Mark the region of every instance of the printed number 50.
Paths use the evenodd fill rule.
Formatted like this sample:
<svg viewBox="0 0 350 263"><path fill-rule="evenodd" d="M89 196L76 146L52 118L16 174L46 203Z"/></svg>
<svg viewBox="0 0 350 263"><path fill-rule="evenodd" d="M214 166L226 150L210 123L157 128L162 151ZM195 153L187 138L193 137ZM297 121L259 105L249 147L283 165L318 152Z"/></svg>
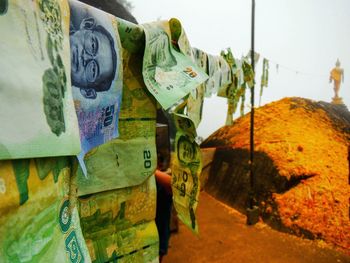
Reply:
<svg viewBox="0 0 350 263"><path fill-rule="evenodd" d="M114 106L115 105L111 105L111 106L106 107L105 112L104 127L106 127L112 124L113 120Z"/></svg>

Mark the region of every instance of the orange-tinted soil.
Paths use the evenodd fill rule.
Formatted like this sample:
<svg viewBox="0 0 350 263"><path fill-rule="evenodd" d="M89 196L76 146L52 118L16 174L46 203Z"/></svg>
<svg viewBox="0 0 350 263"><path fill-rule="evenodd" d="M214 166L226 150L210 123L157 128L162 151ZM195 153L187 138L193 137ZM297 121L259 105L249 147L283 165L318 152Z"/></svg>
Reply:
<svg viewBox="0 0 350 263"><path fill-rule="evenodd" d="M328 110L333 108L330 104L325 108L314 102L298 98L286 98L255 110L255 151L266 153L277 169L279 175L288 179L295 178L306 178L294 187L283 193L273 193L272 198L276 206L277 215L281 220L283 225L297 232L301 229L311 232L315 237L320 238L345 250L350 251L350 231L349 204L350 196L348 152L350 133L349 112L345 110L345 120L339 114L335 117ZM226 126L220 129L210 136L203 144L211 144L212 148L215 143L222 146L249 150L249 144L250 114L235 121L232 126ZM273 208L266 205L264 213L273 212Z"/></svg>

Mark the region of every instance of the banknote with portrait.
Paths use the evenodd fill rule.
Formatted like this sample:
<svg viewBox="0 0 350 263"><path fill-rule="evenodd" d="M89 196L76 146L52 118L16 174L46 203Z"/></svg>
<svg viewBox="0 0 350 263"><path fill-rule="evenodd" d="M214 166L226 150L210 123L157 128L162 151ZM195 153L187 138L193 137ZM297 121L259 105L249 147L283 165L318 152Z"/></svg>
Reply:
<svg viewBox="0 0 350 263"><path fill-rule="evenodd" d="M157 166L157 154L155 142L156 112L156 103L153 97L149 95L142 78L142 53L135 52L124 41L123 54L123 63L124 67L123 74L124 83L123 88L123 95L121 108L119 116L119 137L92 149L85 155L85 162L87 170L87 176L84 175L79 167L77 174L78 192L78 196L89 194L128 187L139 185L144 182L147 178L153 174Z"/></svg>
<svg viewBox="0 0 350 263"><path fill-rule="evenodd" d="M169 109L173 105L181 99L188 95L191 91L206 80L207 76L190 58L174 48L171 37L171 33L168 21L160 21L146 24L143 24L146 39L143 63L143 77L147 88L165 110Z"/></svg>
<svg viewBox="0 0 350 263"><path fill-rule="evenodd" d="M199 146L195 141L196 135L196 131L194 123L186 115L174 113L173 118L176 128L176 133L174 149L171 158L171 162L172 180L171 180L173 195L173 200L174 206L181 221L195 233L198 233L198 222L196 214L200 189L200 175L202 167L201 153Z"/></svg>
<svg viewBox="0 0 350 263"><path fill-rule="evenodd" d="M70 0L70 26L69 35L70 43L71 75L72 89L75 108L78 119L82 152L77 156L85 173L85 168L83 162L83 157L89 150L114 138L118 137L118 117L120 108L122 93L123 73L121 45L118 30L118 23L116 17L102 11L101 10L74 0Z"/></svg>

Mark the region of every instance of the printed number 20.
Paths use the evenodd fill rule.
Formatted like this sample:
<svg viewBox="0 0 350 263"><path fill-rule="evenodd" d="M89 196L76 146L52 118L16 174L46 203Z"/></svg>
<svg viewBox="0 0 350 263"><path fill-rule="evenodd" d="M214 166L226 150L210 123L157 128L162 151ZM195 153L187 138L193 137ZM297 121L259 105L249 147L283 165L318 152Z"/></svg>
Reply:
<svg viewBox="0 0 350 263"><path fill-rule="evenodd" d="M143 154L144 160L144 168L150 168L151 166L151 152L148 150L144 150Z"/></svg>

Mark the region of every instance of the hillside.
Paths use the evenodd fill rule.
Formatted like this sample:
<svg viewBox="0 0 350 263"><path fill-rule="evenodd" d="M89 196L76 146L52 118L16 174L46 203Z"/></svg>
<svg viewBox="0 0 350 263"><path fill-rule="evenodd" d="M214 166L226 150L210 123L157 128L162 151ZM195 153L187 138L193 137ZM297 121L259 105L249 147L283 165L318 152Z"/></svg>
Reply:
<svg viewBox="0 0 350 263"><path fill-rule="evenodd" d="M350 113L345 106L335 105L324 102L317 102L300 98L286 98L255 110L255 154L254 170L256 177L255 197L260 209L263 220L272 226L280 230L290 232L310 238L319 238L350 252L350 235L349 202L350 194L348 153L350 145ZM206 180L205 188L210 194L243 212L245 211L249 181L249 139L250 115L248 114L234 122L232 126L225 126L218 130L202 143L201 148L216 147L212 162L204 171L203 175Z"/></svg>

